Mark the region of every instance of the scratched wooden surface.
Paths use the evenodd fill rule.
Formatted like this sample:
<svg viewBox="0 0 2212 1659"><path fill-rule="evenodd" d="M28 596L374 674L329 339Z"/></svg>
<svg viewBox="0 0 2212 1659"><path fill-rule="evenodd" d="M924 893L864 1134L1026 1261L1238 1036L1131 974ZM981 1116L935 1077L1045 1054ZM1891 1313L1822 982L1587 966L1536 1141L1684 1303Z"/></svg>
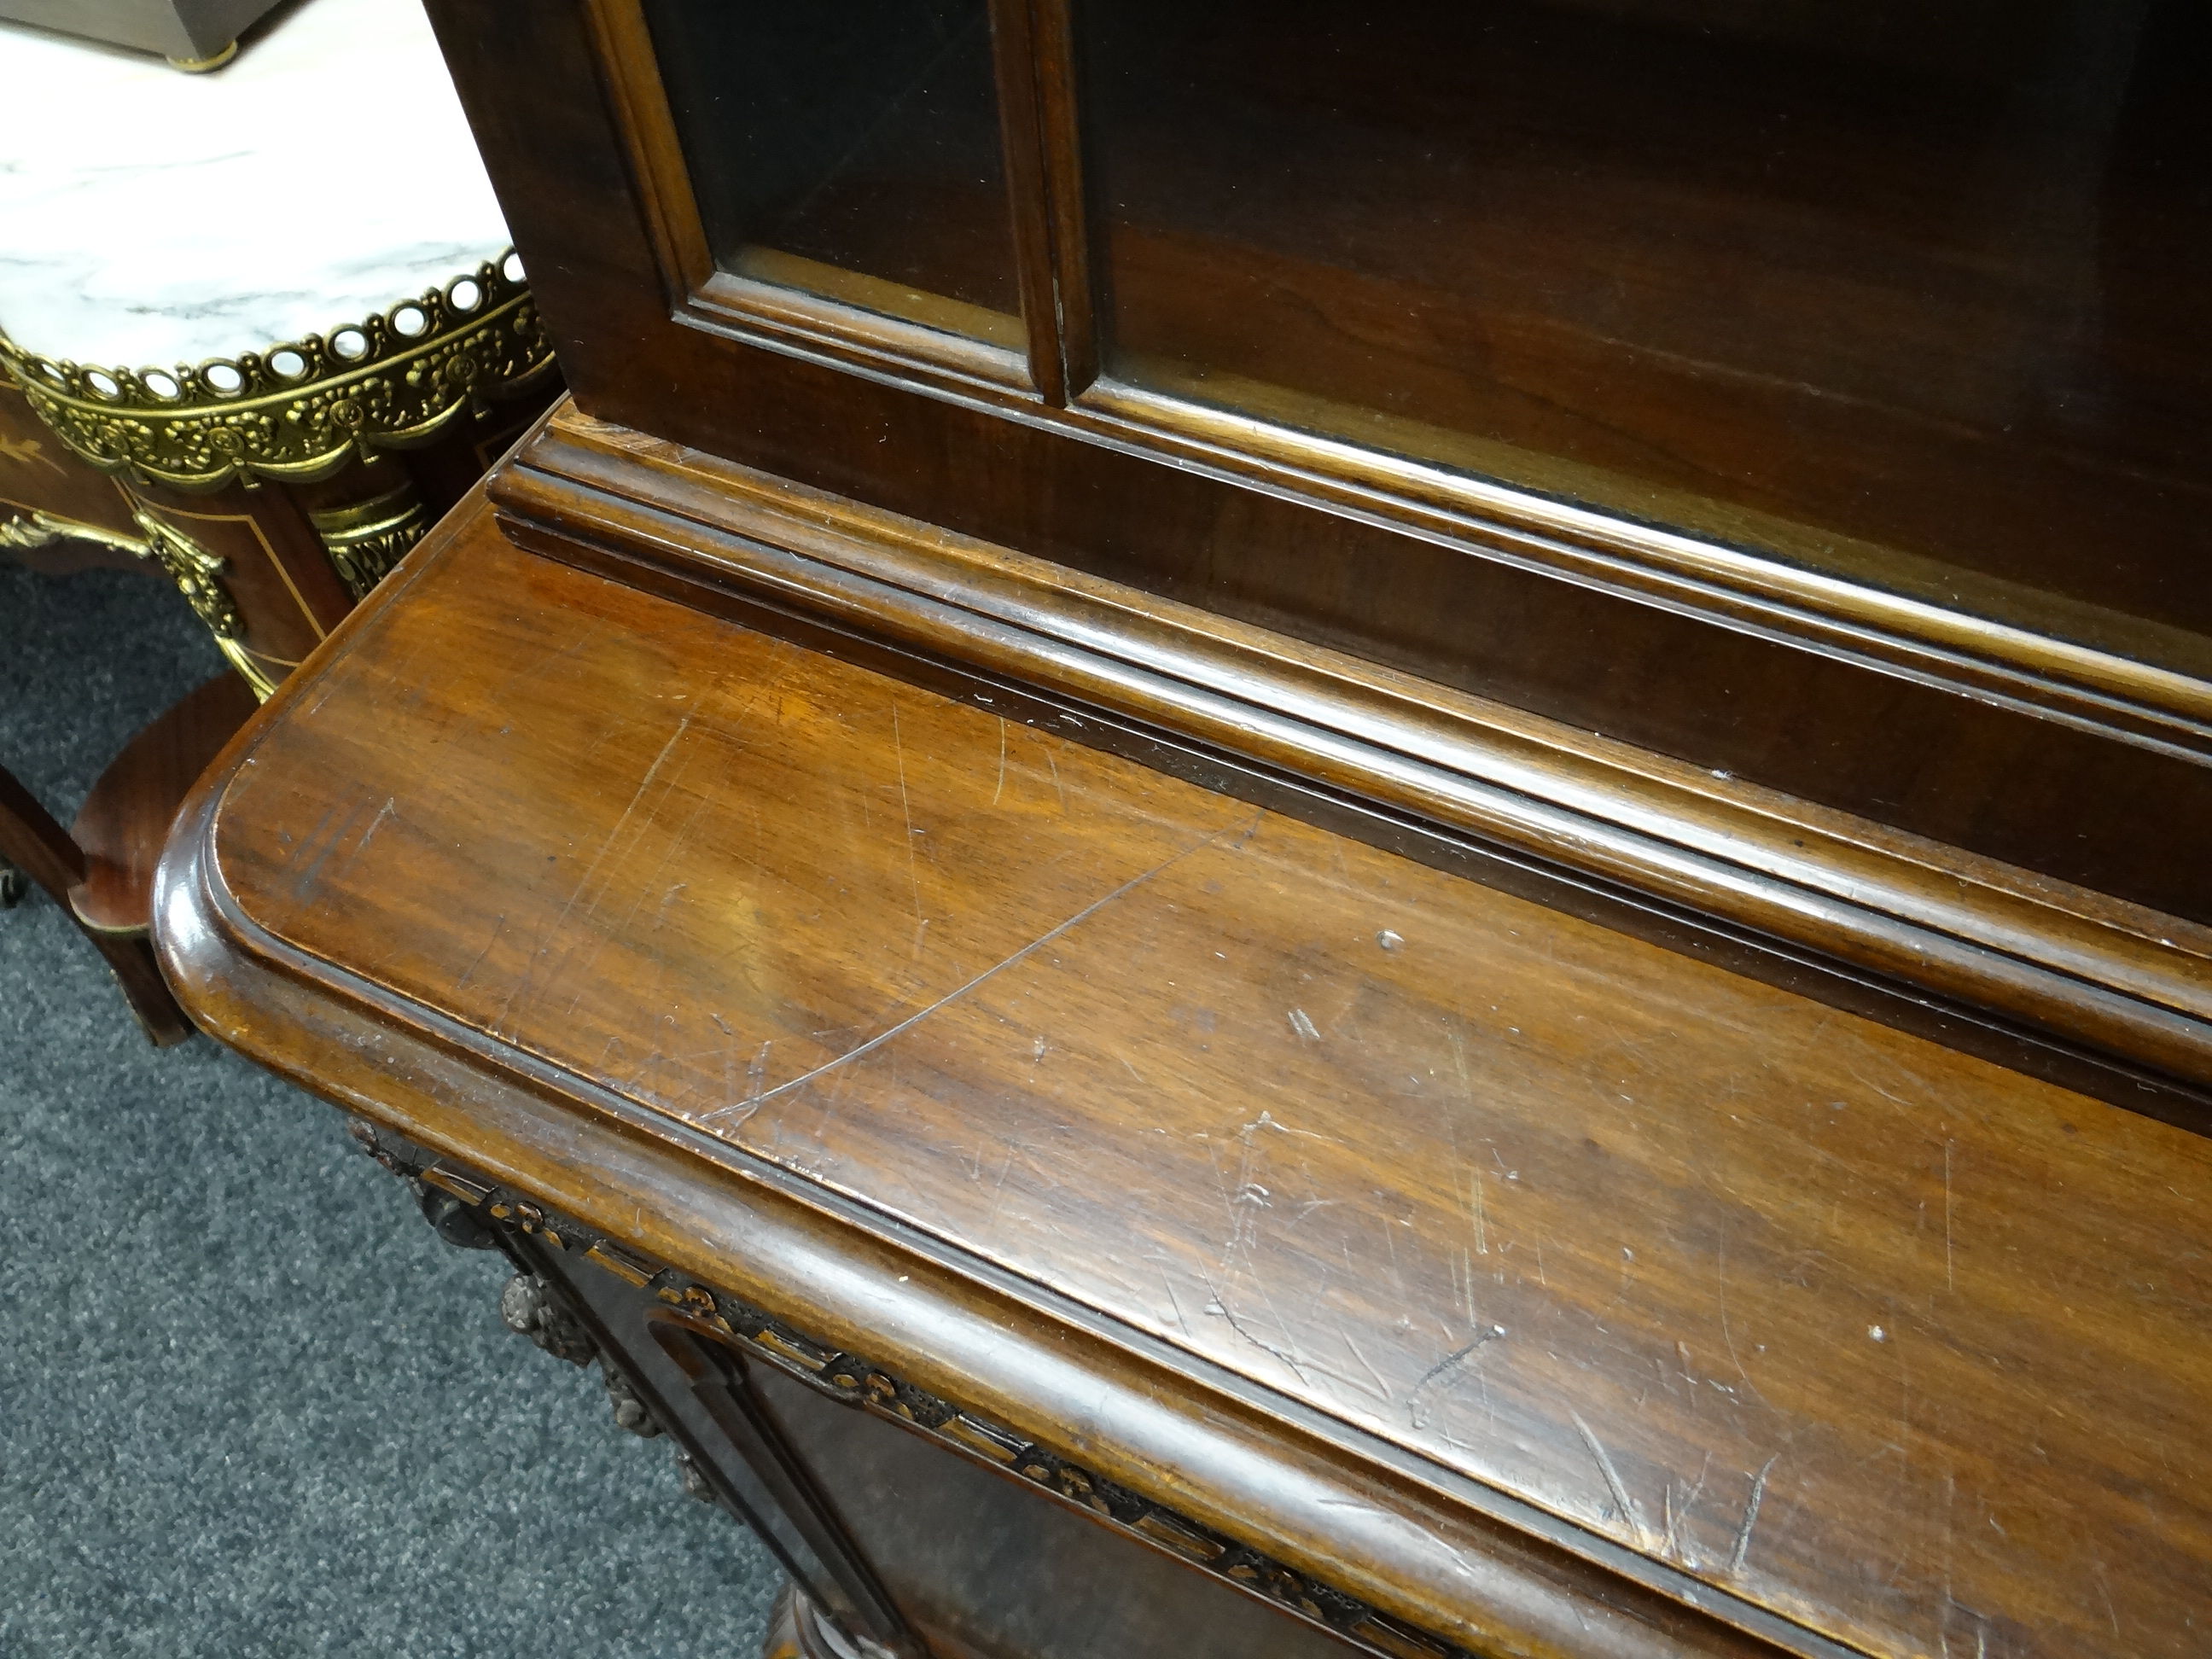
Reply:
<svg viewBox="0 0 2212 1659"><path fill-rule="evenodd" d="M246 915L299 946L866 1200L1194 1352L1844 1639L1888 1654L2203 1653L2212 1558L2212 1295L2205 1255L2212 1151L2203 1140L676 605L514 551L480 520L264 735L221 804L216 855Z"/></svg>

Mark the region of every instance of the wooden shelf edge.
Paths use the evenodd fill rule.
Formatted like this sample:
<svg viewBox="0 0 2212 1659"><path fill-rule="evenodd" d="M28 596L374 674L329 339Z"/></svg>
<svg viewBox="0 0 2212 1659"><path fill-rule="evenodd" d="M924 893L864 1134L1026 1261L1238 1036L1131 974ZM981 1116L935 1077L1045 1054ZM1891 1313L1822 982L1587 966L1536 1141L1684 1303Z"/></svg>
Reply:
<svg viewBox="0 0 2212 1659"><path fill-rule="evenodd" d="M909 1380L1406 1623L1479 1651L1533 1656L1576 1650L1620 1659L1846 1659L1850 1650L1826 1636L1205 1361L899 1221L299 951L259 928L227 894L214 846L225 786L252 754L249 742L204 780L180 816L156 878L157 947L163 968L201 1029L290 1081L420 1145L540 1197L547 1205L823 1339L865 1352L896 1352ZM281 692L275 708L312 694L305 675Z"/></svg>
<svg viewBox="0 0 2212 1659"><path fill-rule="evenodd" d="M191 786L259 705L250 686L228 670L186 695L135 736L103 771L72 823L70 835L84 850L88 873L71 891L71 906L84 927L106 935L143 939L149 931L154 870L167 830Z"/></svg>
<svg viewBox="0 0 2212 1659"><path fill-rule="evenodd" d="M489 484L511 539L618 576L647 568L972 670L1618 887L2089 1052L2196 1087L2212 1083L2212 930L1670 760L1354 659L763 475L580 415L561 412ZM2200 1098L2189 1127L2212 1127Z"/></svg>
<svg viewBox="0 0 2212 1659"><path fill-rule="evenodd" d="M1714 619L1742 619L1806 641L1827 644L1890 667L2177 755L2203 757L2212 734L2212 689L2203 678L2136 657L1962 611L1689 534L1668 531L1413 459L1123 383L1102 381L1081 399L1081 412L1156 447L1186 453L1227 472L1288 486L1339 506L1373 509L1407 525L1431 526L1455 538L1522 554L1558 572L1681 603Z"/></svg>

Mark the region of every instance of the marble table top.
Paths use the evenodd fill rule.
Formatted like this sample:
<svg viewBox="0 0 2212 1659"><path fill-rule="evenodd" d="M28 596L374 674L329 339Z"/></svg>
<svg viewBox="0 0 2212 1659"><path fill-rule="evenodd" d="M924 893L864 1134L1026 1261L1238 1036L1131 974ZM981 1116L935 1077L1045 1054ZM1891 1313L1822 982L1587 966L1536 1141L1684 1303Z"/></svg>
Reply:
<svg viewBox="0 0 2212 1659"><path fill-rule="evenodd" d="M194 363L334 330L471 271L507 246L505 225L419 0L304 0L250 39L230 65L207 76L187 76L156 60L17 26L0 30L0 325L21 349L80 363L132 368Z"/></svg>

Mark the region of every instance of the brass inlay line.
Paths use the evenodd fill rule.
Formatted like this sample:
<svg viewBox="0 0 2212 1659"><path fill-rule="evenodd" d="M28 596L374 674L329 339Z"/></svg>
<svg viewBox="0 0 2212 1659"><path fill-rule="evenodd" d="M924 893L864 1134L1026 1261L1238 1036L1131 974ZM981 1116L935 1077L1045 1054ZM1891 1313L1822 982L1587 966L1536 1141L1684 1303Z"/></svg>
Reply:
<svg viewBox="0 0 2212 1659"><path fill-rule="evenodd" d="M234 40L214 53L199 57L169 57L165 59L170 66L187 74L205 74L226 65L238 54L239 42Z"/></svg>

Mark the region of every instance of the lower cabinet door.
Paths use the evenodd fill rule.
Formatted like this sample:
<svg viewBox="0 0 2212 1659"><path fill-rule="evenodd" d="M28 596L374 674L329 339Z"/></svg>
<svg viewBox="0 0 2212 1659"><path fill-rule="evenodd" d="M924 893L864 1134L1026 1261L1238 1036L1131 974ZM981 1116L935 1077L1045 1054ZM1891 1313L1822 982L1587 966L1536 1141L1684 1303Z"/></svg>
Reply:
<svg viewBox="0 0 2212 1659"><path fill-rule="evenodd" d="M752 1526L784 1563L800 1594L797 1652L931 1655L937 1659L1132 1659L1155 1654L1185 1659L1328 1659L1361 1649L1094 1518L1079 1505L807 1384L740 1348L696 1317L565 1253L514 1239L531 1267L556 1289L726 1508Z"/></svg>

